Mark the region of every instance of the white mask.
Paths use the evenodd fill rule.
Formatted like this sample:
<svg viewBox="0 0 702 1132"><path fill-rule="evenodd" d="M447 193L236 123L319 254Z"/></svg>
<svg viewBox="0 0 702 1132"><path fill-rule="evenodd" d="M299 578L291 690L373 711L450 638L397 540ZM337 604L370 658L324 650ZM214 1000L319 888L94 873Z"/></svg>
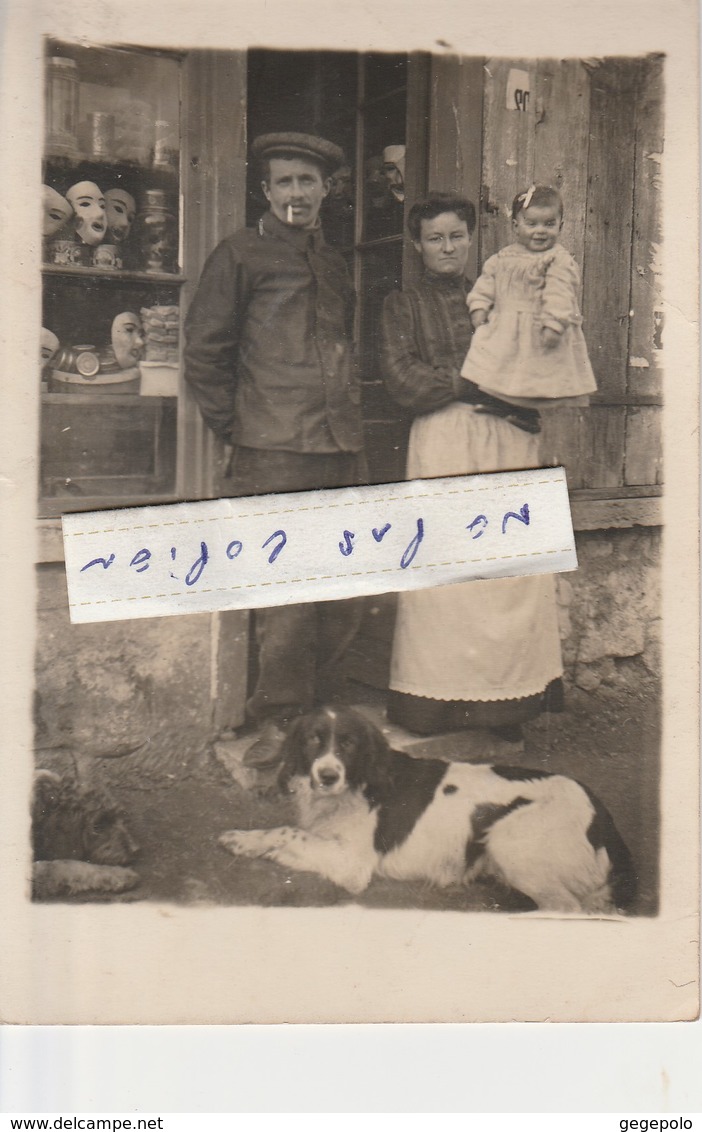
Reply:
<svg viewBox="0 0 702 1132"><path fill-rule="evenodd" d="M55 334L46 328L42 328L40 338L40 364L42 368L49 363L59 348L59 339Z"/></svg>
<svg viewBox="0 0 702 1132"><path fill-rule="evenodd" d="M132 312L124 312L117 315L113 321L111 332L111 342L117 363L121 369L129 369L136 366L142 355L144 343L140 318Z"/></svg>
<svg viewBox="0 0 702 1132"><path fill-rule="evenodd" d="M72 206L59 192L49 186L43 185L43 219L42 230L44 238L54 236L67 222L73 214Z"/></svg>
<svg viewBox="0 0 702 1132"><path fill-rule="evenodd" d="M105 200L101 190L94 182L83 181L71 186L67 193L67 198L76 215L75 224L76 233L81 241L90 246L95 246L101 242L106 232L107 224L105 209Z"/></svg>
<svg viewBox="0 0 702 1132"><path fill-rule="evenodd" d="M406 154L406 147L402 145L390 145L383 150L383 171L390 185L390 190L398 201L404 201L405 190L404 185Z"/></svg>
<svg viewBox="0 0 702 1132"><path fill-rule="evenodd" d="M112 239L117 243L123 242L128 236L136 214L136 206L134 198L122 188L113 188L105 191L106 220Z"/></svg>

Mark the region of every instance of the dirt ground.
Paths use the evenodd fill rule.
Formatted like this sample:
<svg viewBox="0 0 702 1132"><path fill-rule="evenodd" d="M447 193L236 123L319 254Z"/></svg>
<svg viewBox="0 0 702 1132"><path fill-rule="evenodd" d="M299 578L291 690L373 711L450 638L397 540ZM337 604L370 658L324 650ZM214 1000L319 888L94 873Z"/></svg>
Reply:
<svg viewBox="0 0 702 1132"><path fill-rule="evenodd" d="M323 906L344 904L352 899L370 907L509 912L528 909L530 902L492 881L473 885L470 889L437 890L428 885L376 879L362 896L354 899L331 883L310 874L289 872L273 862L236 859L217 845L218 835L228 829L265 827L285 823L291 816L285 798L243 790L209 752L189 775L178 781L111 784L111 789L124 810L140 852L134 866L141 878L137 888L116 898L123 902L146 901L207 905ZM632 853L639 877L639 894L633 913L652 916L657 912L659 836L659 705L654 687L637 683L633 686L602 688L591 694L570 688L565 714L546 715L526 726L525 753L506 752L498 761L571 774L593 789L607 805ZM446 736L440 752L445 757L459 756L465 735ZM373 697L359 686L360 700Z"/></svg>

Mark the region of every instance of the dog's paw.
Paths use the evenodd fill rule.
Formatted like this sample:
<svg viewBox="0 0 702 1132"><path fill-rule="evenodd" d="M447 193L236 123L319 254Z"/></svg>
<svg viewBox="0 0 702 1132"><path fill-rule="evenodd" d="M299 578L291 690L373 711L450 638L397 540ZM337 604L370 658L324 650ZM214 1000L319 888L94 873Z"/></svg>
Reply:
<svg viewBox="0 0 702 1132"><path fill-rule="evenodd" d="M264 830L231 830L221 835L218 839L218 843L229 852L236 856L251 858L257 858L265 855L271 847L269 833Z"/></svg>

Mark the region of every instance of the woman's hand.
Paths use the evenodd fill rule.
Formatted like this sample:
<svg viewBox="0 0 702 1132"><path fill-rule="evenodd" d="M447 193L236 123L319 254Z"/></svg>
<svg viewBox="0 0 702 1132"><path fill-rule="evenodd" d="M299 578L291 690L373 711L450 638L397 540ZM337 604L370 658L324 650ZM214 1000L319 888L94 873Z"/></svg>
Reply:
<svg viewBox="0 0 702 1132"><path fill-rule="evenodd" d="M488 315L487 311L480 309L471 312L470 318L474 330L476 330L488 321Z"/></svg>
<svg viewBox="0 0 702 1132"><path fill-rule="evenodd" d="M541 328L541 340L542 344L546 350L552 350L557 346L561 338L561 334L551 327L545 326Z"/></svg>

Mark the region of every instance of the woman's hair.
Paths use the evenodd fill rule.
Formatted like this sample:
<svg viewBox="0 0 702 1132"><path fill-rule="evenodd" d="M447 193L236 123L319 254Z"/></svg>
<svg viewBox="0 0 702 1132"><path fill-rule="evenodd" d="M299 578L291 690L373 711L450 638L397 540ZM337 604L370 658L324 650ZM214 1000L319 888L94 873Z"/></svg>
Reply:
<svg viewBox="0 0 702 1132"><path fill-rule="evenodd" d="M456 194L437 192L432 192L425 200L415 203L410 210L407 222L408 228L414 240L419 240L421 236L421 220L432 220L445 213L454 212L460 220L465 221L470 235L474 232L476 225L476 214L475 207L471 201Z"/></svg>
<svg viewBox="0 0 702 1132"><path fill-rule="evenodd" d="M515 197L512 203L512 219L515 221L520 211L533 205L539 207L557 206L562 221L564 215L563 202L560 192L552 186L536 185L531 185L529 189L524 190Z"/></svg>

